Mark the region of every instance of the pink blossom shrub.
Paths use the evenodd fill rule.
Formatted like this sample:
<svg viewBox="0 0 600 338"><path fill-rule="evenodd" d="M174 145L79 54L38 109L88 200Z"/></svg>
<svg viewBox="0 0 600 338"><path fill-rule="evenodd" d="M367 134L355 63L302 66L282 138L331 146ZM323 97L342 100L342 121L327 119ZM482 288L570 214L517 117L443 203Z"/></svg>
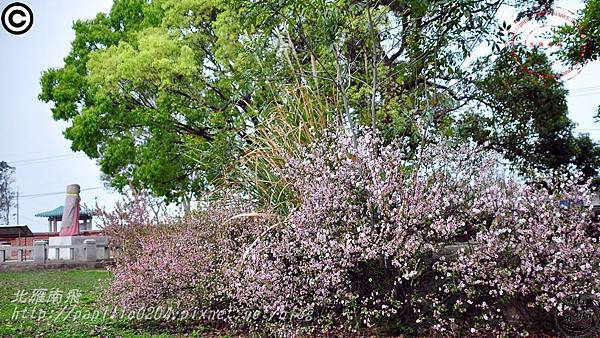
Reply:
<svg viewBox="0 0 600 338"><path fill-rule="evenodd" d="M557 330L555 323L536 325L569 309L575 296L599 297L599 255L597 243L585 231L593 226L589 204L589 189L574 176L556 174L544 184L528 184L505 169L499 156L468 145L430 145L416 151L413 157L399 140L388 145L366 132L355 141L342 133L332 132L306 149L299 158L290 158L281 175L291 184L297 204L288 215L277 216L257 213L251 203L233 207L213 206L185 220L163 222L140 230L134 221L129 227L134 235L127 235L128 226L119 225L123 256L117 260L109 289L110 301L125 307L143 307L170 304L189 311L200 308L206 313L226 313L217 322L279 334L333 328L351 331L373 327L398 333L462 335L479 335L489 333L525 332L532 329ZM468 241L469 245L454 247L450 245Z"/></svg>
<svg viewBox="0 0 600 338"><path fill-rule="evenodd" d="M555 181L545 180L543 185L519 185L512 182L500 192L481 195L477 212L485 213L492 220L490 226L483 227L476 233L475 245L461 250L456 259L439 267L447 273L449 283L443 287L461 295L450 305L458 312L468 313L463 319L466 325L471 325L473 330L489 330L499 324L506 329L510 327L524 329L524 324L533 322L551 328L555 324L551 315L560 317L564 311L574 310L575 300L591 297L596 300L600 299L600 254L597 239L589 236L586 231L590 226L591 213L589 187L585 184L581 184L579 176L554 176ZM440 318L441 323L447 323L450 317Z"/></svg>
<svg viewBox="0 0 600 338"><path fill-rule="evenodd" d="M114 266L109 268L113 275L106 294L106 301L126 311L135 311L140 309L173 308L179 311L191 311L206 307L206 309L222 309L227 303L223 281L225 272L234 265L244 246L260 229L253 218L235 218L246 211L242 205L236 204L225 207L218 205L209 211L199 212L192 217L184 219L168 218L156 222L144 208L145 199L135 195L127 203L118 205L115 212L106 214L106 233L120 245ZM141 219L146 222L142 230L141 223Z"/></svg>
<svg viewBox="0 0 600 338"><path fill-rule="evenodd" d="M412 284L428 269L429 258L446 243L464 235L480 216L469 212L479 195L496 184L497 178L492 170L495 166L493 159L484 157L477 150L462 146L454 150L439 146L422 149L418 160L408 159L400 144L382 145L368 134L360 138L356 149L350 138L333 134L306 150L305 158L289 160L289 165L283 174L291 181L300 200L298 207L287 216L287 223L281 230L270 232L254 249L245 266L236 277L240 284L251 288L237 288L234 297L246 305L256 307L267 313L287 313L300 309L314 315L315 321L334 322L350 327L372 324L383 318L414 317L405 311L411 307ZM259 288L261 293L251 292Z"/></svg>

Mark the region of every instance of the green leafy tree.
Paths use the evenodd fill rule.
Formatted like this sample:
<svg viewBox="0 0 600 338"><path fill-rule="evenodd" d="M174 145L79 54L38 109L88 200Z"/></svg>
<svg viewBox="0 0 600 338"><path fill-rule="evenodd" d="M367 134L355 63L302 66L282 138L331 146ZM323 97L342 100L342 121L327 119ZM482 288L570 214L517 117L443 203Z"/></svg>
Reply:
<svg viewBox="0 0 600 338"><path fill-rule="evenodd" d="M584 9L580 12L579 16L572 25L566 25L558 29L554 37L555 42L560 42L564 46L559 53L562 59L573 64L583 64L590 61L596 61L600 56L600 1L596 0L586 0ZM600 105L595 116L597 121L600 121Z"/></svg>
<svg viewBox="0 0 600 338"><path fill-rule="evenodd" d="M535 50L528 52L520 45L504 50L494 62L484 77L475 81L477 87L476 96L481 103L482 109L465 114L460 130L462 135L473 139L480 143L486 142L490 147L501 152L524 172L533 172L550 168L555 169L570 165L576 166L588 176L594 176L600 163L599 148L587 135L574 136L574 123L569 119L566 98L566 92L559 78L553 74L548 58L540 52Z"/></svg>
<svg viewBox="0 0 600 338"><path fill-rule="evenodd" d="M71 121L72 125L65 132L65 137L73 141L72 149L84 151L91 158L98 158L102 170L116 187L122 188L129 184L149 189L172 200L190 198L193 193L199 193L229 160L238 122L236 104L228 100L229 92L226 97L220 81L203 72L203 64L208 61L210 51L206 49L215 39L203 40L203 31L195 35L198 39L180 40L160 26L166 13L176 9L162 1L120 0L115 2L109 14L100 14L93 20L75 22L76 38L62 68L47 70L42 76L41 100L54 102L53 118Z"/></svg>
<svg viewBox="0 0 600 338"><path fill-rule="evenodd" d="M0 161L0 223L6 224L10 223L10 210L14 205L16 197L16 194L13 187L15 179L15 168L10 166L5 161Z"/></svg>
<svg viewBox="0 0 600 338"><path fill-rule="evenodd" d="M309 140L310 130L336 125L355 135L362 124L381 130L387 138L407 136L414 146L438 133L454 137L467 116L484 127L478 129L467 127L461 130L476 133L465 137L490 137L488 121L479 113L469 115L470 109L497 110L504 98L481 100L486 72L468 61L477 45L489 43L500 49L495 43L497 28L496 11L510 1L380 1L376 2L304 0L277 1L153 0L116 0L110 12L74 25L76 37L63 67L42 73L42 100L54 103L53 117L71 122L64 134L74 148L98 160L103 172L118 189L130 185L145 188L170 200L184 200L200 196L206 189L253 172L255 168L237 165L248 153L261 154L256 160L272 164L278 161L264 161L265 156L282 153L273 149L287 143L285 130L271 141L264 135L276 124L299 132L289 139ZM557 84L547 95L560 110L552 115L564 120L554 122L558 124L511 134L518 139L495 143L519 161L532 153L540 167L571 164L571 154L548 162L545 153L557 150L540 144L520 154L518 148L534 137L557 138L553 145L560 147L561 133L571 131L564 104L564 95ZM522 105L514 104L509 110L526 120L533 115L540 116L551 109L540 110L520 97ZM546 1L517 2L520 9L526 12ZM522 84L521 78L512 77L504 80ZM281 119L282 112L301 117ZM530 91L543 85L533 83ZM495 78L492 71L487 83Z"/></svg>
<svg viewBox="0 0 600 338"><path fill-rule="evenodd" d="M563 59L572 63L583 63L589 61L597 60L600 55L600 1L596 0L586 0L584 9L580 13L578 18L570 25L565 25L557 30L554 38L556 43L561 43L563 47L560 52Z"/></svg>

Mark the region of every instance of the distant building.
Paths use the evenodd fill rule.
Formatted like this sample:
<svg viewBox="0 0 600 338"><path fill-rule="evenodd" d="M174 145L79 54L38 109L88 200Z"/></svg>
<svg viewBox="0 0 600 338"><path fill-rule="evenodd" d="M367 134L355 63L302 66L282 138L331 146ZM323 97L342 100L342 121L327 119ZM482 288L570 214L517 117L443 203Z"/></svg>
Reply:
<svg viewBox="0 0 600 338"><path fill-rule="evenodd" d="M79 194L82 188L77 184L69 184L66 190L65 204L52 210L38 213L34 216L48 218L48 232L33 233L27 225L14 225L0 226L0 263L3 268L5 263L12 264L45 264L50 261L54 262L63 261L77 262L76 261L94 262L108 258L108 238L102 235L102 231L92 229L93 212L79 204L81 200ZM58 222L61 222L60 232Z"/></svg>
<svg viewBox="0 0 600 338"><path fill-rule="evenodd" d="M41 217L48 218L48 233L56 233L59 231L58 222L61 222L64 208L64 206L60 206L52 210L43 212L35 214L36 217ZM93 212L84 207L82 207L79 213L79 227L82 232L92 230L92 224Z"/></svg>
<svg viewBox="0 0 600 338"><path fill-rule="evenodd" d="M32 246L34 241L43 240L47 240L51 237L58 237L60 227L59 222L62 222L63 206L60 206L52 210L41 212L34 215L37 217L43 217L48 219L48 232L32 232L27 225L4 225L0 226L0 245L23 246ZM93 212L86 208L82 207L79 214L80 236L89 236L93 237L102 236L102 230L92 230Z"/></svg>

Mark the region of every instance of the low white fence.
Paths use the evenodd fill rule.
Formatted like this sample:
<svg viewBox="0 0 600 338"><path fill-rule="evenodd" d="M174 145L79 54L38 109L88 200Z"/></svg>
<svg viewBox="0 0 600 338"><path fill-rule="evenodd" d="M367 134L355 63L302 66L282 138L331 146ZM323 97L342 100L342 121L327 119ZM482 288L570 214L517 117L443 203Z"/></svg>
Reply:
<svg viewBox="0 0 600 338"><path fill-rule="evenodd" d="M101 237L92 238L88 237L74 237L57 237L46 240L35 241L32 246L12 246L8 245L0 246L0 264L36 263L41 264L56 262L75 262L94 262L110 259L110 252L107 237Z"/></svg>

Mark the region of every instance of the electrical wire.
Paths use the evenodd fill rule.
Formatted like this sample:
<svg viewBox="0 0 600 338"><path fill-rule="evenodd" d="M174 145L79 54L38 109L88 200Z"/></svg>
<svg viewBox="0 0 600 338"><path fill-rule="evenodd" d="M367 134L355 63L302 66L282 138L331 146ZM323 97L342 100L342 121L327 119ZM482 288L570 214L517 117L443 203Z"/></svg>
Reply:
<svg viewBox="0 0 600 338"><path fill-rule="evenodd" d="M65 191L62 191L58 192L50 192L44 193L32 194L20 195L19 198L35 198L48 196L65 194ZM104 188L103 186L99 186L99 187L86 188L79 190L82 191L87 191L100 189Z"/></svg>
<svg viewBox="0 0 600 338"><path fill-rule="evenodd" d="M593 92L579 93L577 94L569 95L566 97L578 97L583 96L596 95L600 94L600 91L595 91Z"/></svg>
<svg viewBox="0 0 600 338"><path fill-rule="evenodd" d="M72 153L67 153L65 154L64 154L49 156L34 158L18 160L10 161L6 161L10 164L12 165L34 162L52 160L67 158L72 157L80 156L80 154Z"/></svg>
<svg viewBox="0 0 600 338"><path fill-rule="evenodd" d="M575 88L568 91L571 91L569 92L580 91L587 91L600 89L600 86L590 86L588 87Z"/></svg>

